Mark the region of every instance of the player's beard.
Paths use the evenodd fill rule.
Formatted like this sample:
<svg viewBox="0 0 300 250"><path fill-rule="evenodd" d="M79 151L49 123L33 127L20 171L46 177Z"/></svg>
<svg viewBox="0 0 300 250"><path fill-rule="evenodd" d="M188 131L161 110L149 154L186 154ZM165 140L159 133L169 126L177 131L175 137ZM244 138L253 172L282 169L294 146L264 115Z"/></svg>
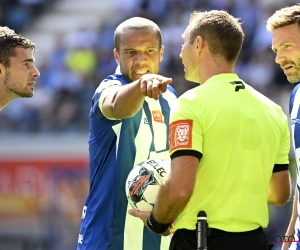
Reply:
<svg viewBox="0 0 300 250"><path fill-rule="evenodd" d="M33 95L33 91L28 91L28 90L24 88L24 89L21 88L22 84L17 82L12 81L11 76L11 74L8 70L4 80L4 84L11 92L15 94L16 98L18 97L27 98L32 97ZM27 85L26 86L27 88Z"/></svg>
<svg viewBox="0 0 300 250"><path fill-rule="evenodd" d="M295 72L293 72L289 74L289 73L286 74L287 78L290 83L296 83L300 82L300 57L296 62L295 67L294 65L295 69Z"/></svg>

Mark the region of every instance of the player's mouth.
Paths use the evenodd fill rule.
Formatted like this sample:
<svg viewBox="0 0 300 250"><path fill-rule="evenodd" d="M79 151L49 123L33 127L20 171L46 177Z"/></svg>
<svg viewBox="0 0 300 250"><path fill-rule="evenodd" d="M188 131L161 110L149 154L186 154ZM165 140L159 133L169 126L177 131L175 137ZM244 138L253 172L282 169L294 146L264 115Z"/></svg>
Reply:
<svg viewBox="0 0 300 250"><path fill-rule="evenodd" d="M35 82L30 82L29 84L28 82L28 85L33 91L34 87Z"/></svg>
<svg viewBox="0 0 300 250"><path fill-rule="evenodd" d="M134 74L139 75L143 75L149 73L149 70L134 70L134 72L133 70Z"/></svg>
<svg viewBox="0 0 300 250"><path fill-rule="evenodd" d="M281 67L284 72L285 73L290 72L294 67L291 65L285 65L281 66Z"/></svg>

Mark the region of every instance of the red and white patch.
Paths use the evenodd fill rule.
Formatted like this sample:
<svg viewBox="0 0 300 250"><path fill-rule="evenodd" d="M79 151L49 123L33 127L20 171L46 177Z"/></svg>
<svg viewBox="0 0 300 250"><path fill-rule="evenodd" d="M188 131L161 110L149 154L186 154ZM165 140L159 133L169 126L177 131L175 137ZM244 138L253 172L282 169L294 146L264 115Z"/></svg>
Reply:
<svg viewBox="0 0 300 250"><path fill-rule="evenodd" d="M153 112L152 110L152 115L155 122L158 122L163 123L163 118L162 114L160 110L154 110Z"/></svg>
<svg viewBox="0 0 300 250"><path fill-rule="evenodd" d="M170 130L170 152L176 149L181 148L191 148L192 146L192 133L193 121L191 120L181 120L173 122L169 125Z"/></svg>

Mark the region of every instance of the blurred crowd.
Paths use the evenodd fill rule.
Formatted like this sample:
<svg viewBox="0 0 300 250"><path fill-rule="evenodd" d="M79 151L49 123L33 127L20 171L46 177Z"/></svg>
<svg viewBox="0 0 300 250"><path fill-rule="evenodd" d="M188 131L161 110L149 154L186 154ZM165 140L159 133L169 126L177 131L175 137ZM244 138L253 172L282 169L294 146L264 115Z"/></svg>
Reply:
<svg viewBox="0 0 300 250"><path fill-rule="evenodd" d="M173 78L173 85L179 94L197 85L195 83L187 82L184 78L183 66L179 57L182 42L181 35L188 22L190 13L194 10L224 9L235 16L240 18L245 32L245 42L235 71L248 83L281 105L287 105L288 101L287 97L292 87L287 81L281 70L274 62L275 55L271 48L271 35L266 31L265 20L278 8L296 3L296 1L266 0L262 1L256 0L125 0L113 0L114 8L111 13L113 18L99 21L98 29L92 29L83 25L76 30L64 36L57 36L55 48L49 52L46 60L37 63L41 76L37 79L34 98L28 99L21 99L15 100L0 113L0 134L11 131L23 133L72 132L88 131L89 124L88 117L92 96L99 83L108 75L114 73L117 65L113 56L114 43L113 36L116 26L124 19L134 16L143 16L155 21L161 28L165 50L164 57L161 67L160 74ZM50 0L0 0L1 9L0 16L1 25L7 25L21 33L27 22L34 22L43 17L42 13L46 11L45 7L50 5Z"/></svg>
<svg viewBox="0 0 300 250"><path fill-rule="evenodd" d="M21 32L25 27L25 26L30 24L32 21L40 16L50 4L54 2L49 0L0 0L0 24L5 25L13 29L17 32Z"/></svg>

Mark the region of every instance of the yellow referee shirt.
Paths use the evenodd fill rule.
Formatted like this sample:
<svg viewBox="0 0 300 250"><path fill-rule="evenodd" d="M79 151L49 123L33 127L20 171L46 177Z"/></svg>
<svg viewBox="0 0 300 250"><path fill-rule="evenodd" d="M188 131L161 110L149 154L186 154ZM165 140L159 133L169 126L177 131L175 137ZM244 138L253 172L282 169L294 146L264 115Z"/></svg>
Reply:
<svg viewBox="0 0 300 250"><path fill-rule="evenodd" d="M231 232L240 232L252 230L261 226L266 227L268 223L268 208L267 203L269 182L275 164L288 164L288 155L290 147L290 137L287 118L280 107L272 101L245 83L235 74L222 74L211 77L203 84L188 91L179 98L171 110L170 133L170 155L179 150L195 150L202 154L197 173L194 191L189 202L177 219L175 229L183 228L192 230L196 228L196 219L199 211L204 210L207 214L209 227ZM189 171L189 166L186 166L186 171Z"/></svg>

